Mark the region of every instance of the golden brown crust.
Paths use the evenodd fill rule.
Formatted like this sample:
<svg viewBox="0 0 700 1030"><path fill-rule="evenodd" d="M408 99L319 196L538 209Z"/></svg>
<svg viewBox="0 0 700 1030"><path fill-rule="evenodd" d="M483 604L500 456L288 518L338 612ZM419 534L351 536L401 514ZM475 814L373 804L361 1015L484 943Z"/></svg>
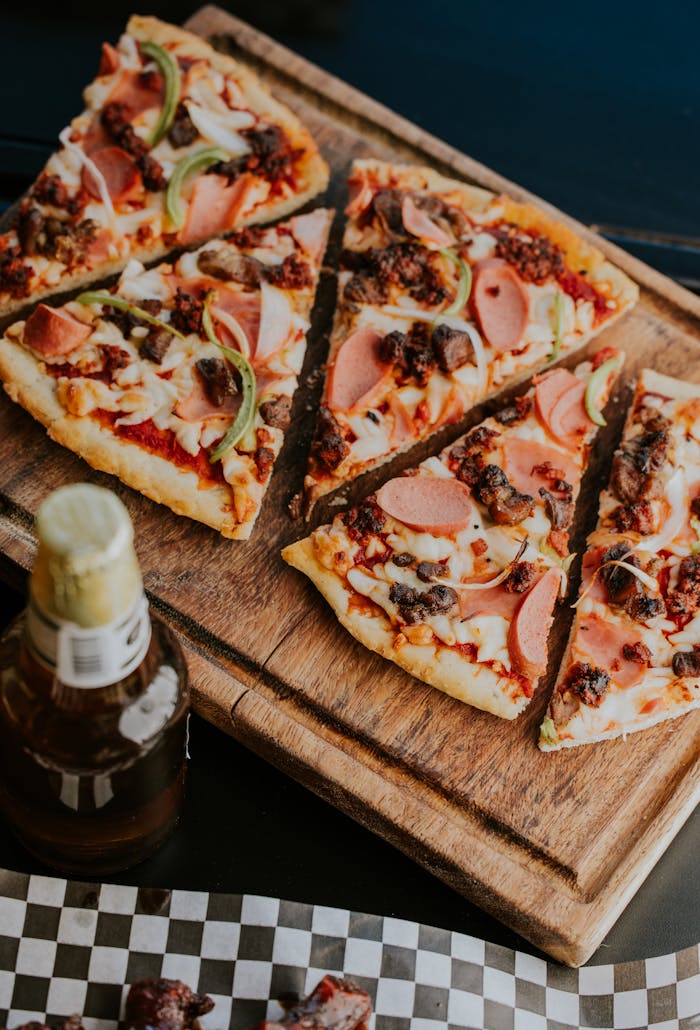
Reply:
<svg viewBox="0 0 700 1030"><path fill-rule="evenodd" d="M486 189L444 176L429 167L398 164L374 159L358 159L353 162L349 179L364 175L369 176L379 184L414 191L423 190L443 194L456 194L463 208L477 212L485 211L490 203L495 199L495 194Z"/></svg>
<svg viewBox="0 0 700 1030"><path fill-rule="evenodd" d="M352 595L339 576L325 568L315 556L312 538L308 537L284 548L282 558L290 565L307 576L329 603L340 623L364 646L393 662L418 679L461 701L505 719L514 719L529 701L522 694L515 702L508 694L508 686L515 682L506 677L500 677L488 667L472 663L452 648L414 645L408 642L397 648L396 643L397 634L387 617L381 612L371 616L353 608L349 603Z"/></svg>

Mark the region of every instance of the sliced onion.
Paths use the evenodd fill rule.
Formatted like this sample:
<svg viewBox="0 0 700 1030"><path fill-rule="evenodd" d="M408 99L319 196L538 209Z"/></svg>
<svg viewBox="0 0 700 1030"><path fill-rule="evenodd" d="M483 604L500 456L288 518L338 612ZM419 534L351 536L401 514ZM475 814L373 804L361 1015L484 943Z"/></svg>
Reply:
<svg viewBox="0 0 700 1030"><path fill-rule="evenodd" d="M250 359L250 345L247 337L242 327L234 315L222 309L212 305L210 309L212 317L222 324L230 331L237 343L241 352L246 358Z"/></svg>
<svg viewBox="0 0 700 1030"><path fill-rule="evenodd" d="M255 356L258 360L265 361L280 349L289 337L292 327L293 311L287 294L263 280L261 284L261 311L259 332Z"/></svg>
<svg viewBox="0 0 700 1030"><path fill-rule="evenodd" d="M487 373L487 365L483 342L479 333L473 325L465 320L452 316L445 316L439 313L429 313L419 309L403 308L399 306L389 305L381 307L381 312L391 316L404 318L410 321L419 321L440 324L445 324L454 329L465 332L469 336L473 347L477 370L481 386L485 386Z"/></svg>
<svg viewBox="0 0 700 1030"><path fill-rule="evenodd" d="M247 112L232 111L224 116L206 109L190 101L185 101L186 108L193 123L203 138L227 151L235 157L249 153L251 148L239 134L236 129L249 127L255 123L255 117Z"/></svg>
<svg viewBox="0 0 700 1030"><path fill-rule="evenodd" d="M100 199L107 213L109 221L113 222L115 215L114 209L104 177L100 170L79 145L70 140L71 127L67 126L59 134L59 140L65 149L76 157L81 168L84 167L92 177L100 195Z"/></svg>
<svg viewBox="0 0 700 1030"><path fill-rule="evenodd" d="M657 553L673 540L683 527L687 516L686 493L686 487L683 467L678 467L668 481L665 488L665 497L670 509L670 514L660 532L652 536L642 538L632 549Z"/></svg>
<svg viewBox="0 0 700 1030"><path fill-rule="evenodd" d="M429 580L458 590L483 590L498 586L508 578L513 567L520 559L527 549L529 541L527 537L521 541L521 545L515 557L506 565L502 571L491 580L478 582L469 582L455 581L439 577Z"/></svg>

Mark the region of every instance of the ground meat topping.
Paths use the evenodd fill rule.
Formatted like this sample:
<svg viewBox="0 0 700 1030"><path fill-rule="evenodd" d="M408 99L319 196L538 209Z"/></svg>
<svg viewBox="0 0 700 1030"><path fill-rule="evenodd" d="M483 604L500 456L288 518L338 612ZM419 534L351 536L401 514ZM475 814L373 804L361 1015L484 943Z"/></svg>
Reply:
<svg viewBox="0 0 700 1030"><path fill-rule="evenodd" d="M341 267L355 273L346 286L345 293L347 299L360 303L386 303L389 299L389 287L393 285L406 289L415 300L433 306L445 299L446 293L440 275L433 265L434 260L433 253L414 241L393 243L385 248L369 248L361 251L343 250L340 259Z"/></svg>
<svg viewBox="0 0 700 1030"><path fill-rule="evenodd" d="M620 532L632 531L643 535L651 534L654 530L654 515L652 507L649 501L645 500L628 506L621 505L612 511L610 517L619 533Z"/></svg>
<svg viewBox="0 0 700 1030"><path fill-rule="evenodd" d="M120 310L104 305L100 316L102 320L114 323L120 330L126 340L130 337L135 327L145 327L150 329L150 324L129 310ZM142 300L138 305L149 314L155 316L159 314L162 308L162 302L155 298Z"/></svg>
<svg viewBox="0 0 700 1030"><path fill-rule="evenodd" d="M9 293L12 298L19 299L29 295L30 289L30 282L34 275L33 269L28 265L24 264L19 247L7 247L0 255L0 289Z"/></svg>
<svg viewBox="0 0 700 1030"><path fill-rule="evenodd" d="M91 219L84 219L76 224L51 216L43 216L36 208L31 208L18 215L17 232L25 253L29 256L40 254L68 265L83 258L90 243L95 239L97 232L97 223Z"/></svg>
<svg viewBox="0 0 700 1030"><path fill-rule="evenodd" d="M622 648L622 655L624 659L642 665L647 665L651 664L652 654L649 648L642 641L638 641L634 643L625 643Z"/></svg>
<svg viewBox="0 0 700 1030"><path fill-rule="evenodd" d="M160 163L148 153L149 147L145 140L136 133L129 120L129 109L125 104L113 101L105 105L100 115L100 121L103 128L117 143L124 150L134 158L141 174L144 185L149 191L160 191L166 189L167 181Z"/></svg>
<svg viewBox="0 0 700 1030"><path fill-rule="evenodd" d="M205 275L221 280L238 282L244 285L253 287L259 285L263 277L264 271L264 264L253 257L222 248L218 250L204 250L197 259L197 267Z"/></svg>
<svg viewBox="0 0 700 1030"><path fill-rule="evenodd" d="M400 616L407 625L415 625L424 621L426 617L448 611L458 600L457 594L452 588L442 585L436 585L425 591L419 591L414 588L396 582L390 589L389 600L398 606Z"/></svg>
<svg viewBox="0 0 700 1030"><path fill-rule="evenodd" d="M174 299L175 307L171 314L171 321L175 328L184 334L195 333L200 334L202 327L203 302L185 291L178 287Z"/></svg>
<svg viewBox="0 0 700 1030"><path fill-rule="evenodd" d="M471 339L467 333L450 327L446 324L439 324L433 331L431 337L431 344L438 367L442 372L449 373L469 363L475 364L474 348Z"/></svg>
<svg viewBox="0 0 700 1030"><path fill-rule="evenodd" d="M313 279L309 265L304 261L300 260L296 255L292 254L284 258L281 264L269 266L266 270L267 278L271 285L282 289L297 290L309 287L313 284Z"/></svg>
<svg viewBox="0 0 700 1030"><path fill-rule="evenodd" d="M303 149L295 149L291 147L290 141L282 129L274 124L262 127L241 130L240 134L251 149L249 153L212 166L207 171L224 176L230 181L234 180L246 170L273 182L292 174L294 161L303 153Z"/></svg>
<svg viewBox="0 0 700 1030"><path fill-rule="evenodd" d="M323 406L320 408L317 435L312 446L313 455L322 467L330 471L335 470L349 454L350 448L343 438L340 426L328 407Z"/></svg>
<svg viewBox="0 0 700 1030"><path fill-rule="evenodd" d="M679 651L675 652L672 658L672 669L675 676L680 677L695 677L700 676L700 648L695 644L693 650L689 652L685 651Z"/></svg>
<svg viewBox="0 0 700 1030"><path fill-rule="evenodd" d="M208 398L214 406L221 407L228 396L232 396L238 393L238 387L233 373L230 367L222 358L210 358L197 359L195 366L203 381Z"/></svg>
<svg viewBox="0 0 700 1030"><path fill-rule="evenodd" d="M570 495L563 498L557 497L544 487L540 487L539 494L543 499L545 511L551 523L553 529L557 530L562 529L566 529L572 524L574 505Z"/></svg>
<svg viewBox="0 0 700 1030"><path fill-rule="evenodd" d="M167 135L168 140L173 148L177 149L191 144L199 137L199 133L191 119L186 105L180 100L177 107L174 118Z"/></svg>
<svg viewBox="0 0 700 1030"><path fill-rule="evenodd" d="M168 182L165 176L164 170L157 160L150 155L147 154L137 159L136 163L141 173L143 183L146 189L153 192L161 191L166 189Z"/></svg>
<svg viewBox="0 0 700 1030"><path fill-rule="evenodd" d="M667 608L669 615L673 618L691 616L695 614L700 606L700 555L691 555L684 558L679 565L677 582L674 590L669 593L667 599Z"/></svg>
<svg viewBox="0 0 700 1030"><path fill-rule="evenodd" d="M275 454L270 448L263 446L259 446L255 451L253 455L253 459L256 466L256 478L260 483L264 483L268 477L275 460Z"/></svg>
<svg viewBox="0 0 700 1030"><path fill-rule="evenodd" d="M637 416L644 426L644 431L639 435L625 442L624 447L614 455L611 477L611 488L616 497L626 506L659 495L660 486L655 476L666 459L669 443L670 422L653 409L642 409Z"/></svg>
<svg viewBox="0 0 700 1030"><path fill-rule="evenodd" d="M409 552L402 552L391 555L391 562L399 567L408 567L412 565L415 559Z"/></svg>
<svg viewBox="0 0 700 1030"><path fill-rule="evenodd" d="M165 329L156 326L152 326L149 330L147 335L142 341L139 349L140 355L160 365L173 339L172 334Z"/></svg>
<svg viewBox="0 0 700 1030"><path fill-rule="evenodd" d="M404 192L396 189L382 189L375 194L371 205L373 214L387 233L392 236L396 235L400 236L405 235L402 212L402 205Z"/></svg>
<svg viewBox="0 0 700 1030"><path fill-rule="evenodd" d="M610 678L605 671L597 667L592 667L588 662L576 662L568 673L564 687L581 699L584 703L594 707L599 706L609 686Z"/></svg>
<svg viewBox="0 0 700 1030"><path fill-rule="evenodd" d="M266 424L272 427L286 430L291 422L291 415L292 401L290 397L283 395L279 395L271 398L261 404L259 409L261 417Z"/></svg>
<svg viewBox="0 0 700 1030"><path fill-rule="evenodd" d="M112 345L101 345L99 349L103 360L103 371L107 373L111 379L116 371L127 367L131 360L129 353L118 346Z"/></svg>
<svg viewBox="0 0 700 1030"><path fill-rule="evenodd" d="M528 561L519 561L513 565L508 576L503 583L504 589L509 593L523 593L531 587L537 573L537 569L536 564Z"/></svg>
<svg viewBox="0 0 700 1030"><path fill-rule="evenodd" d="M435 363L434 356L430 340L430 329L426 323L414 322L408 333L393 331L383 338L379 346L379 357L385 363L394 365L399 374L399 381L403 383L414 381L420 386L425 386Z"/></svg>
<svg viewBox="0 0 700 1030"><path fill-rule="evenodd" d="M494 418L503 425L510 425L522 420L532 411L532 399L526 395L524 395L515 399L512 405L508 405L495 414Z"/></svg>
<svg viewBox="0 0 700 1030"><path fill-rule="evenodd" d="M491 449L494 440L500 435L498 431L481 425L466 436L462 444L453 447L450 453L450 467L457 479L472 488L476 486L486 463L483 452Z"/></svg>
<svg viewBox="0 0 700 1030"><path fill-rule="evenodd" d="M491 517L498 525L515 525L534 514L534 499L529 495L520 493L510 483L504 471L494 464L488 464L481 472L474 489L475 496L488 508Z"/></svg>
<svg viewBox="0 0 700 1030"><path fill-rule="evenodd" d="M381 533L385 524L385 518L384 513L377 503L371 499L367 499L359 505L348 510L341 518L346 528L348 535L353 541Z"/></svg>
<svg viewBox="0 0 700 1030"><path fill-rule="evenodd" d="M546 236L532 231L525 233L521 227L512 224L499 227L497 234L496 254L514 267L522 279L540 285L550 277L554 277L565 267L561 250Z"/></svg>
<svg viewBox="0 0 700 1030"><path fill-rule="evenodd" d="M146 979L132 983L126 1000L124 1025L126 1030L192 1030L196 1020L213 1009L214 1001L207 996L194 993L189 987L179 980L159 979Z"/></svg>
<svg viewBox="0 0 700 1030"><path fill-rule="evenodd" d="M444 565L437 562L421 561L416 568L416 576L423 582L430 582L436 578L441 578L447 576L447 571Z"/></svg>
<svg viewBox="0 0 700 1030"><path fill-rule="evenodd" d="M21 250L25 256L33 256L39 251L39 242L44 223L44 217L38 208L30 208L20 213L17 224L17 232Z"/></svg>

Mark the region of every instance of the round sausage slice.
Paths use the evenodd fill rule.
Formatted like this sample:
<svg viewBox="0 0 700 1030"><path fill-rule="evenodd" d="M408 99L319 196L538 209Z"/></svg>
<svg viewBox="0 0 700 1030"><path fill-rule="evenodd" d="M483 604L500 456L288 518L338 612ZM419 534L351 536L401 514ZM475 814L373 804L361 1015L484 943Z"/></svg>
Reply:
<svg viewBox="0 0 700 1030"><path fill-rule="evenodd" d="M391 375L392 366L380 361L379 346L383 336L375 330L365 326L355 331L345 340L337 354L328 378L327 403L332 410L348 411L355 407L371 406L371 399L378 386L387 382Z"/></svg>
<svg viewBox="0 0 700 1030"><path fill-rule="evenodd" d="M592 423L586 411L584 403L585 391L585 385L579 381L563 394L551 410L549 421L549 430L554 437L571 450L576 450L592 427Z"/></svg>
<svg viewBox="0 0 700 1030"><path fill-rule="evenodd" d="M505 352L518 348L524 334L529 314L529 298L524 285L512 267L500 258L491 258L480 262L475 266L472 299L473 308L481 330L488 343L498 352Z"/></svg>
<svg viewBox="0 0 700 1030"><path fill-rule="evenodd" d="M395 478L383 485L377 493L377 502L388 515L415 530L441 535L455 534L466 528L470 523L472 516L472 500L468 488L456 479L445 479L428 475Z"/></svg>
<svg viewBox="0 0 700 1030"><path fill-rule="evenodd" d="M63 310L51 308L44 304L39 304L27 320L23 332L23 343L40 354L47 357L61 356L69 353L85 342L92 332L92 327L79 321Z"/></svg>
<svg viewBox="0 0 700 1030"><path fill-rule="evenodd" d="M565 369L558 368L545 373L537 382L534 399L536 412L544 427L549 429L550 419L552 410L563 394L579 382L576 376Z"/></svg>
<svg viewBox="0 0 700 1030"><path fill-rule="evenodd" d="M515 670L531 679L539 677L546 671L547 659L547 639L553 619L553 612L560 587L562 573L559 568L550 568L525 596L511 624L508 636L508 649Z"/></svg>

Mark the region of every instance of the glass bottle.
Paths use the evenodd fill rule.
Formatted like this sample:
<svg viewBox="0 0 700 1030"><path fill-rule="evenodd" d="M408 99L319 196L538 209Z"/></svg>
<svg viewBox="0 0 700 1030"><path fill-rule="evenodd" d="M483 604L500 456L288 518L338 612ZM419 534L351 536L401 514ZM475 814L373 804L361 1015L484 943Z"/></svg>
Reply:
<svg viewBox="0 0 700 1030"><path fill-rule="evenodd" d="M36 522L38 549L30 580L28 608L0 639L0 808L24 846L44 863L69 873L99 875L120 870L142 861L163 843L177 823L184 787L188 708L187 668L179 644L165 624L150 616L133 543L133 527L125 507L113 493L87 483L57 489L40 507Z"/></svg>

